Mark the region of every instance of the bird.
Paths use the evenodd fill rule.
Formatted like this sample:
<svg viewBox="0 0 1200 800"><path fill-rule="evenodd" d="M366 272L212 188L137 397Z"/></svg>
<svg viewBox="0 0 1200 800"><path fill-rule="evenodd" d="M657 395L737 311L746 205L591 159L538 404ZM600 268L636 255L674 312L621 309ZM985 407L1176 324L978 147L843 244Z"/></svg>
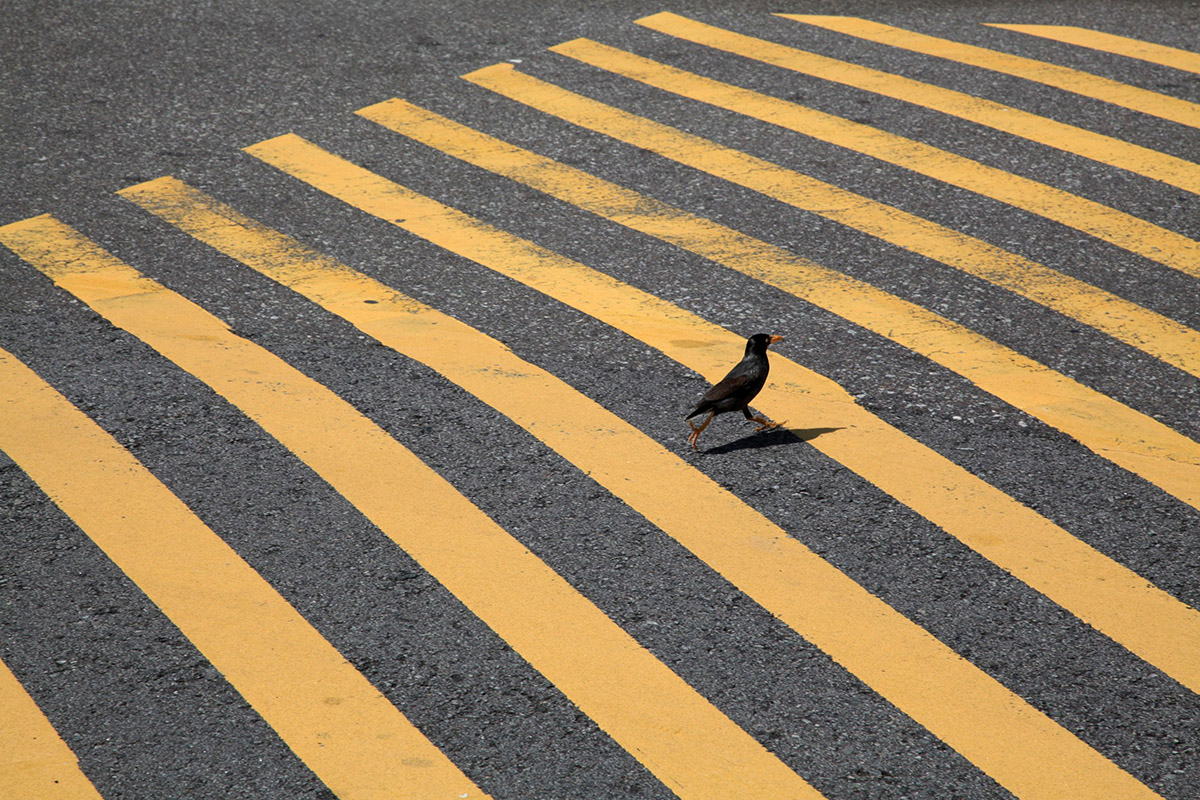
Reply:
<svg viewBox="0 0 1200 800"><path fill-rule="evenodd" d="M685 418L692 430L688 440L694 450L698 450L697 439L717 414L740 410L748 420L759 423L758 431L778 427L780 423L771 422L764 418L752 415L749 409L749 403L761 390L765 384L769 371L767 350L770 345L783 340L782 336L763 333L756 333L747 340L744 357L722 380L706 391L696 406ZM698 426L690 420L707 412L708 416Z"/></svg>

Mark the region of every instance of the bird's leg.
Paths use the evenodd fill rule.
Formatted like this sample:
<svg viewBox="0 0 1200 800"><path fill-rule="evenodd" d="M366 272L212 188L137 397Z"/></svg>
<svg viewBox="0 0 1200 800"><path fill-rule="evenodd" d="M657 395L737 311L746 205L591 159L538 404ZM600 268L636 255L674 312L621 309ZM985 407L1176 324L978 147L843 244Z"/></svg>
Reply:
<svg viewBox="0 0 1200 800"><path fill-rule="evenodd" d="M782 423L774 422L767 420L766 418L752 415L747 407L742 409L743 415L750 421L758 423L759 426L754 430L759 431L771 429L780 427Z"/></svg>
<svg viewBox="0 0 1200 800"><path fill-rule="evenodd" d="M717 413L714 411L709 413L708 417L697 427L691 420L687 420L689 425L693 431L688 440L694 450L698 450L697 443L698 437L709 424Z"/></svg>

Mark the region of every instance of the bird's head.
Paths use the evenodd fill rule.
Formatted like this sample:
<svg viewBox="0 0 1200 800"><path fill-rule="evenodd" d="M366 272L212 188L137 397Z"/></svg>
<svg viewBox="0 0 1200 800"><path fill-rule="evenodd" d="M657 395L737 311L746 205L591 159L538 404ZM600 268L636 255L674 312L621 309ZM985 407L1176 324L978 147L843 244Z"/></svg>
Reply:
<svg viewBox="0 0 1200 800"><path fill-rule="evenodd" d="M746 352L749 353L754 352L761 353L765 353L769 345L783 340L783 336L763 333L757 333L748 338Z"/></svg>

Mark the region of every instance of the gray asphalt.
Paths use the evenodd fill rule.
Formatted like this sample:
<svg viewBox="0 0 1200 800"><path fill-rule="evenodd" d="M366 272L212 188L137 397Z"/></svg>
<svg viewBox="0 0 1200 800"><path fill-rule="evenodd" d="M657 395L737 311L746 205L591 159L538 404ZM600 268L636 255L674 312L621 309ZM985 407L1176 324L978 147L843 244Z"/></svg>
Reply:
<svg viewBox="0 0 1200 800"><path fill-rule="evenodd" d="M1200 201L1186 192L914 107L711 52L638 28L633 19L663 10L966 91L1200 162L1197 131L1013 79L770 18L771 11L851 14L1073 66L1200 103L1200 76L983 27L984 21L1080 24L1192 50L1200 40L1200 3L1028 3L631 3L238 3L105 2L56 5L8 0L0 20L0 225L48 211L337 392L416 453L828 798L1007 798L1009 793L523 430L432 371L364 338L355 328L138 210L113 191L169 173L495 337L659 440L1169 800L1200 797L1200 699L835 462L786 433L757 434L726 416L705 432L706 453L690 455L682 418L706 386L701 377L614 329L317 192L240 152L240 148L290 130L411 188L676 303L733 331L784 333L778 352L840 382L867 408L1191 605L1200 605L1200 513L926 359L795 298L410 142L351 113L393 95L787 248L935 310L1200 439L1200 395L1196 379L1053 312L909 252L495 97L456 76L496 62L521 59L521 70L979 236L1200 329L1197 281L1061 226L867 158L607 76L544 50L583 35L688 69L882 127L1069 190L1200 239ZM329 486L227 402L0 248L0 341L120 441L276 588L482 788L496 798L670 798L670 792ZM320 798L333 796L190 643L16 465L0 456L0 657L29 689L105 798Z"/></svg>

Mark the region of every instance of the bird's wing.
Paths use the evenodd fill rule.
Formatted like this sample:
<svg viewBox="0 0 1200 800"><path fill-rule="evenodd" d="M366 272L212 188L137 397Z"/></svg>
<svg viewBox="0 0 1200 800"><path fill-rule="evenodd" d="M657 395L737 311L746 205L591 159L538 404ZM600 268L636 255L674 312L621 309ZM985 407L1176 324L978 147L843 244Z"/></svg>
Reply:
<svg viewBox="0 0 1200 800"><path fill-rule="evenodd" d="M724 402L737 397L741 393L752 388L754 376L743 374L739 375L731 374L708 390L703 396L695 408L688 416L689 418L708 411L716 409ZM732 406L723 410L733 410Z"/></svg>
<svg viewBox="0 0 1200 800"><path fill-rule="evenodd" d="M714 402L734 396L752 383L755 377L751 374L742 374L732 373L710 388L702 397L701 403Z"/></svg>
<svg viewBox="0 0 1200 800"><path fill-rule="evenodd" d="M726 377L706 391L693 411L689 414L688 418L713 409L724 401L738 398L743 393L748 395L743 402L747 402L759 391L766 371L758 364L744 360L733 368ZM730 410L738 406L733 406L724 410Z"/></svg>

